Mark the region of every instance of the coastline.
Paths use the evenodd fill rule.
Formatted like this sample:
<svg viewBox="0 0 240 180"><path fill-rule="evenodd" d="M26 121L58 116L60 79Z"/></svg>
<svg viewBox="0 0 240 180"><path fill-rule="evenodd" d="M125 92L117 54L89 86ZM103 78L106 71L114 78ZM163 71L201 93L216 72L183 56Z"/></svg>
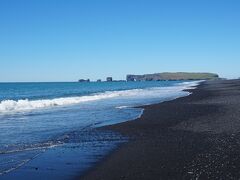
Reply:
<svg viewBox="0 0 240 180"><path fill-rule="evenodd" d="M26 146L18 151L4 151L0 157L6 162L13 162L6 165L2 164L0 173L1 179L21 179L25 177L32 179L50 178L53 179L72 179L81 174L83 174L97 163L99 162L118 147L128 141L128 137L114 131L101 128L111 124L130 121L140 117L142 114L144 109L140 107L151 104L166 101L170 101L180 97L186 96L190 94L189 92L184 92L183 90L197 85L199 81L184 82L178 81L180 82L168 82L160 83L160 88L146 88L146 90L133 89L129 94L133 93L133 96L143 97L143 99L139 98L133 99L133 103L131 106L131 98L123 99L123 104L121 107L121 101L111 104L108 106L104 106L104 100L102 103L96 102L97 106L104 107L95 112L93 110L93 116L84 117L84 111L77 110L77 115L73 113L76 116L72 118L70 112L67 119L70 119L73 124L80 121L82 119L88 119L90 125L85 128L77 127L70 131L52 138L51 140L44 144L33 144L30 148ZM105 107L113 107L116 112L109 111L111 114L104 112ZM32 130L31 123L26 123L24 126L26 130ZM49 116L44 118L51 120L51 124L55 122ZM41 115L38 122L43 122ZM19 161L10 161L15 158L15 159L19 158ZM148 100L147 96L151 96L152 100ZM128 89L127 91L122 91L126 94L129 93ZM38 113L36 117L32 116L33 119L38 118ZM39 124L45 127L45 123ZM88 108L86 108L86 112L88 113ZM34 134L31 133L31 139ZM63 127L67 128L67 124ZM65 115L64 110L62 115ZM71 123L68 124L71 128ZM152 84L143 85L148 86ZM138 106L140 108L133 108ZM31 127L29 129L26 125ZM22 161L24 163L17 163ZM106 122L103 121L105 118Z"/></svg>
<svg viewBox="0 0 240 180"><path fill-rule="evenodd" d="M116 131L130 138L129 142L123 144L82 176L75 179L195 179L197 178L208 179L212 178L217 179L221 178L226 179L240 177L238 170L240 166L239 160L240 156L240 122L238 122L240 113L237 108L240 93L240 80L220 80L218 81L206 81L193 90L187 90L193 94L175 100L152 105L144 106L144 112L142 116L135 120L109 126L103 127L103 129ZM235 154L234 158L232 154Z"/></svg>

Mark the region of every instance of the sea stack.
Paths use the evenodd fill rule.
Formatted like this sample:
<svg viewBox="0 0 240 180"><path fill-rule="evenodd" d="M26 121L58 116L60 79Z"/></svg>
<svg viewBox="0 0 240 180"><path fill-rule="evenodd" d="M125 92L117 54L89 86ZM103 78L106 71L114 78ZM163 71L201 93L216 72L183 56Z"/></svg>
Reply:
<svg viewBox="0 0 240 180"><path fill-rule="evenodd" d="M78 82L90 82L90 79L85 79L87 80L83 79L79 79Z"/></svg>
<svg viewBox="0 0 240 180"><path fill-rule="evenodd" d="M113 78L111 77L107 77L106 80L108 82L112 82L113 80Z"/></svg>

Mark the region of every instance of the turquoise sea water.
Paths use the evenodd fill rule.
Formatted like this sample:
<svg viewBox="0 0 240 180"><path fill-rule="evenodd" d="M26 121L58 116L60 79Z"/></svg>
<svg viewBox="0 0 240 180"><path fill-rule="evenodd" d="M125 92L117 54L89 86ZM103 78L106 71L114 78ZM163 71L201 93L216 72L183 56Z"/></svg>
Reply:
<svg viewBox="0 0 240 180"><path fill-rule="evenodd" d="M126 140L125 138L111 132L93 133L94 128L106 125L132 120L140 116L143 110L133 106L137 106L165 101L188 95L189 93L182 90L196 85L196 82L167 81L165 82L134 82L68 83L0 83L0 178L4 178L9 179L15 177L27 176L37 178L41 177L43 173L46 178L62 178L66 179L76 172L80 172L91 166L91 164L97 160L100 155L102 156L116 146L117 144ZM55 169L58 173L51 173L46 169L33 174L31 168L43 167L50 169ZM60 170L66 166L60 159L67 159L68 163L73 163L76 170L72 168L65 169L64 173ZM66 153L64 155L55 156L62 151ZM73 154L78 154L78 159L73 158ZM75 148L75 153L72 152ZM55 176L50 175L55 174Z"/></svg>

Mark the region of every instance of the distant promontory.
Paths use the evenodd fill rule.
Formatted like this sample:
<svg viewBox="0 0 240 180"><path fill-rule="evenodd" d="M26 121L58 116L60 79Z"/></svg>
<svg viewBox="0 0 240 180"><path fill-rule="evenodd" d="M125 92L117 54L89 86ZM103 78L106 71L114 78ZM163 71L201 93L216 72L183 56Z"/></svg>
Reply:
<svg viewBox="0 0 240 180"><path fill-rule="evenodd" d="M179 80L212 80L217 79L219 78L218 74L210 73L193 73L179 72L173 73L166 72L162 73L149 74L141 75L127 75L126 80L129 81L156 81Z"/></svg>

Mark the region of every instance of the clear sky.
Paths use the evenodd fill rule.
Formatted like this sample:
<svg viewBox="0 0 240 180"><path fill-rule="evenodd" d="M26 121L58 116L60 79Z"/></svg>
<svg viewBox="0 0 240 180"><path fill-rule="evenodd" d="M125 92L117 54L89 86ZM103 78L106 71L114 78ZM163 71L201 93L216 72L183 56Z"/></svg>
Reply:
<svg viewBox="0 0 240 180"><path fill-rule="evenodd" d="M214 72L229 78L240 77L240 0L235 0L0 0L0 81L74 81L80 78L90 78L94 80L108 76L112 76L116 79L124 79L126 74L138 74L171 71L208 72Z"/></svg>

